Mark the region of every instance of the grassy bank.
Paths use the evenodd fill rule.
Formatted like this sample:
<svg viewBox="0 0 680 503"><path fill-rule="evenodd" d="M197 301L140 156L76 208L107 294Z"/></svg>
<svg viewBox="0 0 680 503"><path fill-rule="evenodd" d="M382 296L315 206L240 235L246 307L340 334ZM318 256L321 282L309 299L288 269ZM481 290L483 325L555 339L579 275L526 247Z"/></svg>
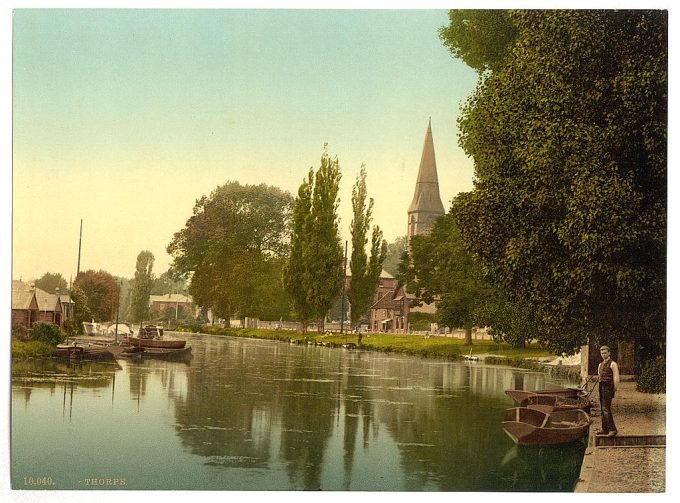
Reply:
<svg viewBox="0 0 680 503"><path fill-rule="evenodd" d="M23 341L13 340L12 343L11 350L12 358L22 359L20 358L49 357L54 355L56 351L55 346L41 341L29 341L25 342Z"/></svg>
<svg viewBox="0 0 680 503"><path fill-rule="evenodd" d="M526 359L550 356L551 354L538 345L530 345L524 348L514 348L507 344L483 340L473 341L473 346L465 346L462 339L438 337L425 338L421 336L411 335L379 334L365 334L362 339L362 349L399 353L430 358L458 359L469 354L472 349L472 355L490 354L497 355L496 361L486 360L490 363L506 364L510 362L522 361ZM254 338L296 342L300 343L307 342L317 343L334 346L349 343L357 344L358 340L356 334L319 334L315 332L304 334L297 332L280 330L227 328L215 326L203 326L199 327L180 327L179 331Z"/></svg>

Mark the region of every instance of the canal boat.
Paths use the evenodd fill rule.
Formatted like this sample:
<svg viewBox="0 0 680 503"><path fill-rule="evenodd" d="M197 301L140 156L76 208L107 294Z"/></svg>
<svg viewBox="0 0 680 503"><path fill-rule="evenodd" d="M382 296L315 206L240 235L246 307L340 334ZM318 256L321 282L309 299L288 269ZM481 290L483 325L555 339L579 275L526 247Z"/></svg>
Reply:
<svg viewBox="0 0 680 503"><path fill-rule="evenodd" d="M504 392L513 399L518 406L527 398L533 395L553 395L568 398L575 399L584 394L582 389L568 387L570 388L566 388L547 390L535 390L533 391L510 389Z"/></svg>
<svg viewBox="0 0 680 503"><path fill-rule="evenodd" d="M62 358L80 358L84 353L85 348L76 344L57 344L56 349L55 356Z"/></svg>
<svg viewBox="0 0 680 503"><path fill-rule="evenodd" d="M553 445L570 443L578 440L587 434L591 419L587 413L580 409L566 410L558 410L548 413L539 410L523 407L516 407L506 410L504 420L501 424L507 435L518 445Z"/></svg>
<svg viewBox="0 0 680 503"><path fill-rule="evenodd" d="M186 344L186 340L151 339L142 338L131 336L127 336L126 341L132 346L140 346L146 348L182 349Z"/></svg>
<svg viewBox="0 0 680 503"><path fill-rule="evenodd" d="M570 398L556 395L538 394L534 394L524 399L519 405L525 407L545 412L550 413L556 410L568 410L579 409L583 410L588 414L593 406L589 399L583 396L579 396L576 398Z"/></svg>

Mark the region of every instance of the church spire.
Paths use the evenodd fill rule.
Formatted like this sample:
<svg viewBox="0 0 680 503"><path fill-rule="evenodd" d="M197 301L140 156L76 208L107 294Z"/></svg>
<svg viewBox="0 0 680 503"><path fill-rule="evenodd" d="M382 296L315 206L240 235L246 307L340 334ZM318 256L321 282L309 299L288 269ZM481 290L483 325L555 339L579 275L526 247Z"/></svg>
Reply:
<svg viewBox="0 0 680 503"><path fill-rule="evenodd" d="M435 220L445 212L440 196L436 163L430 118L425 137L419 170L413 199L408 210L408 241L413 235L428 234Z"/></svg>

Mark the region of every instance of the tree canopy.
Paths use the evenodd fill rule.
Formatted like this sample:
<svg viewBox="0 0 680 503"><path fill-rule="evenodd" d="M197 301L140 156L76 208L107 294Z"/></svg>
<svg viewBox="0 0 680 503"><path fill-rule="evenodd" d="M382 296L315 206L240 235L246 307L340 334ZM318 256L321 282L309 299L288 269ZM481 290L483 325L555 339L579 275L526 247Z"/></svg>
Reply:
<svg viewBox="0 0 680 503"><path fill-rule="evenodd" d="M371 306L375 292L378 286L382 265L387 253L387 243L382 238L382 232L378 226L373 227L371 238L370 258L366 253L367 237L371 221L374 202L371 197L367 203L366 171L363 164L353 188L352 197L353 219L350 226L352 241L352 250L350 262L351 280L347 294L348 299L351 306L350 319L352 326L356 326L365 315Z"/></svg>
<svg viewBox="0 0 680 503"><path fill-rule="evenodd" d="M78 286L84 295L87 305L87 311L95 321L110 321L115 319L116 311L118 304L120 291L118 282L114 276L107 272L102 270L97 271L91 270L79 272L73 284Z"/></svg>
<svg viewBox="0 0 680 503"><path fill-rule="evenodd" d="M338 194L341 175L338 160L330 158L324 148L319 169L315 173L312 168L301 185L294 203L292 232L291 237L291 253L284 267L284 285L291 299L297 318L303 326L303 331L310 320L319 320L322 325L326 315L339 295L344 276L343 265L343 251L339 234L339 219L337 213L339 202Z"/></svg>
<svg viewBox="0 0 680 503"><path fill-rule="evenodd" d="M132 322L139 322L140 324L145 320L149 320L149 306L150 294L154 279L153 273L154 257L152 253L147 250L143 250L138 254L136 262L135 274L132 282L132 287L130 305L130 317Z"/></svg>
<svg viewBox="0 0 680 503"><path fill-rule="evenodd" d="M173 273L190 277L188 290L197 306L211 309L215 316L228 320L234 315L245 317L283 316L287 314L286 299L282 292L281 269L288 252L292 199L289 193L265 184L255 185L242 185L237 182L229 182L216 188L209 196L204 196L197 200L192 213L184 228L176 233L167 248L173 259L172 267Z"/></svg>
<svg viewBox="0 0 680 503"><path fill-rule="evenodd" d="M55 294L58 287L61 294L66 294L68 290L68 284L60 273L50 273L46 273L40 278L35 281L35 286L51 294Z"/></svg>
<svg viewBox="0 0 680 503"><path fill-rule="evenodd" d="M666 244L667 18L666 11L531 11L512 11L508 14L518 33L509 53L480 84L465 106L459 122L461 147L475 161L475 190L456 200L455 209L464 242L477 258L486 276L513 300L529 305L543 324L547 344L556 351L572 351L590 335L601 341L636 338L643 344L665 335ZM496 48L493 40L488 44L489 59L495 60ZM448 47L463 47L466 42L461 39ZM481 18L496 16L489 11L480 13Z"/></svg>

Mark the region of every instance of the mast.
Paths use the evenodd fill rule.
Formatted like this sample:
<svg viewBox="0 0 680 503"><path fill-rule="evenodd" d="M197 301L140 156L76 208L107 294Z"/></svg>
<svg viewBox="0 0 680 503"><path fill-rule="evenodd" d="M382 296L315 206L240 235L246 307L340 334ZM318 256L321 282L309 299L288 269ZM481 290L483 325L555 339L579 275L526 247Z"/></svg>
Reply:
<svg viewBox="0 0 680 503"><path fill-rule="evenodd" d="M80 269L81 252L82 236L82 231L83 221L81 218L80 225L80 231L79 244L78 255L77 270L76 279L77 279Z"/></svg>

